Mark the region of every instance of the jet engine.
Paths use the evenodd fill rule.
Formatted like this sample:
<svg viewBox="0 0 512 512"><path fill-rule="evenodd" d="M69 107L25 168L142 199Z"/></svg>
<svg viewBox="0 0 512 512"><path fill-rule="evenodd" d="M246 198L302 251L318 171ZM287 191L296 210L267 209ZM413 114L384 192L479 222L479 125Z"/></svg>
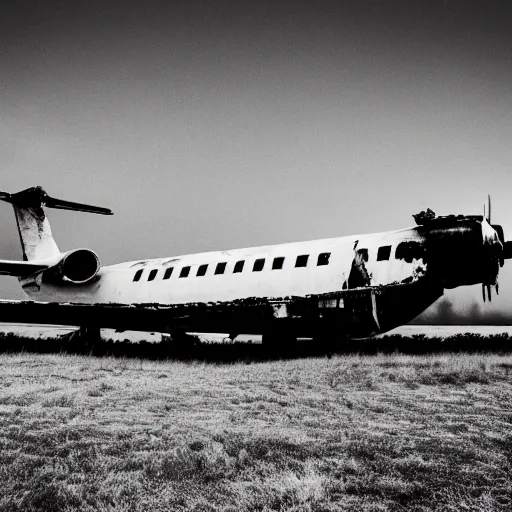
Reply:
<svg viewBox="0 0 512 512"><path fill-rule="evenodd" d="M53 277L58 279L75 284L83 284L91 280L96 276L100 269L100 262L98 257L95 252L89 249L75 249L64 254L60 261L52 270Z"/></svg>

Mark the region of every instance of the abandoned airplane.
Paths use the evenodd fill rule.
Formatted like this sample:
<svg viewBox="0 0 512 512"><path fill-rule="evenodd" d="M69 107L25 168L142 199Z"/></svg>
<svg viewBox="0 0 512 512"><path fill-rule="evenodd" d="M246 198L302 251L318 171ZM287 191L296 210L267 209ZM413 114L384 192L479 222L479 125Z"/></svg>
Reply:
<svg viewBox="0 0 512 512"><path fill-rule="evenodd" d="M412 320L442 295L445 289L481 283L484 296L491 300L491 287L498 289L498 274L506 259L512 257L512 242L505 242L502 226L490 224L490 199L487 215L436 217L431 210L415 216L416 226L396 231L319 240L152 259L102 266L96 252L83 248L61 252L55 242L43 207L72 210L109 215L113 213L108 209L51 198L41 187L34 187L14 194L0 193L0 199L13 205L23 250L23 261L0 260L0 274L17 277L25 293L32 301L21 302L7 301L0 304L0 321L59 324L168 332L229 332L233 338L237 334L263 334L264 343L291 343L298 335L332 341L343 336L359 338L382 333Z"/></svg>

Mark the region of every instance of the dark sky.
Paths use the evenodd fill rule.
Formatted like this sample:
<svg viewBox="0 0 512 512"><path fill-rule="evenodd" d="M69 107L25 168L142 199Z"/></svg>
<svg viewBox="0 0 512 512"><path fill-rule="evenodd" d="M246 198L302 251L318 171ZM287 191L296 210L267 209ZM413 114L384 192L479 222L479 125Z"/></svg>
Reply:
<svg viewBox="0 0 512 512"><path fill-rule="evenodd" d="M485 1L335 1L232 1L137 2L95 1L3 1L0 7L0 189L12 192L40 183L53 196L111 207L114 218L50 210L53 231L61 250L85 245L96 250L105 264L126 260L394 229L412 225L412 214L429 207L439 213L481 213L487 193L493 196L493 218L512 237L512 3ZM1 258L21 257L13 215L8 204L0 205ZM486 308L505 311L512 305L512 266L501 272L501 297ZM480 295L478 287L449 293L456 307L463 308ZM13 278L0 278L0 297L22 297Z"/></svg>

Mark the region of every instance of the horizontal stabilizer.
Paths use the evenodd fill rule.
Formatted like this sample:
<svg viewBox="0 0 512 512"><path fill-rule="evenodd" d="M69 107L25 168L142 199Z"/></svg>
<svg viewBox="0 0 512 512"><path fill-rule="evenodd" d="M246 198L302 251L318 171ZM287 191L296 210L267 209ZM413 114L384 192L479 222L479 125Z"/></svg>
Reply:
<svg viewBox="0 0 512 512"><path fill-rule="evenodd" d="M110 209L102 207L95 206L62 200L46 196L44 204L45 206L50 208L70 210L79 211L98 214L109 215L113 215L113 213Z"/></svg>
<svg viewBox="0 0 512 512"><path fill-rule="evenodd" d="M31 275L37 272L44 270L50 266L46 264L41 264L25 261L0 260L0 275L4 275L20 277L26 277Z"/></svg>
<svg viewBox="0 0 512 512"><path fill-rule="evenodd" d="M79 211L107 215L112 215L113 213L110 209L86 204L63 200L51 197L46 192L41 186L36 186L17 193L11 194L4 192L0 192L0 200L22 207L36 207L45 206L49 208L61 209Z"/></svg>

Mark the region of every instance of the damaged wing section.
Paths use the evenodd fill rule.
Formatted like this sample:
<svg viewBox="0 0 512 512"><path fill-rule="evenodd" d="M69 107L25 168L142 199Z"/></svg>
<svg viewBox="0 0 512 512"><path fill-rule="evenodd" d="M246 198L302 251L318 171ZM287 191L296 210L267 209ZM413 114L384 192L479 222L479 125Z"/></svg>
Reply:
<svg viewBox="0 0 512 512"><path fill-rule="evenodd" d="M234 332L246 334L260 334L271 331L284 332L294 336L314 337L328 326L351 337L362 338L385 332L412 319L442 295L442 288L419 282L405 285L374 287L301 297L295 296L272 298L254 297L223 302L194 302L183 304L84 304L0 301L0 321L26 323L53 324L98 327L131 330L169 332Z"/></svg>

